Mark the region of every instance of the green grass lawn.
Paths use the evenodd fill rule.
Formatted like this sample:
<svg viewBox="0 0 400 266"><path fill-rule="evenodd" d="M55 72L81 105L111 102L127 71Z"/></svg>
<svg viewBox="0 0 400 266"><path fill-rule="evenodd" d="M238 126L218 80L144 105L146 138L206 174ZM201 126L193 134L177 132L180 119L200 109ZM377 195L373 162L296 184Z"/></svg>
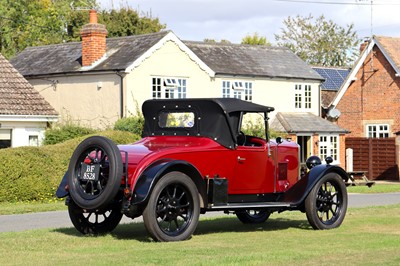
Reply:
<svg viewBox="0 0 400 266"><path fill-rule="evenodd" d="M369 187L365 185L355 186L351 186L347 187L348 192L351 193L383 193L396 192L400 192L400 182L395 183L393 182L384 182L380 181L382 182L378 182L370 187Z"/></svg>
<svg viewBox="0 0 400 266"><path fill-rule="evenodd" d="M142 223L136 223L119 225L113 233L98 237L82 236L73 228L53 229L8 233L0 233L0 265L196 265L400 265L400 204L381 207L359 208L350 208L341 227L333 230L317 231L311 229L304 214L297 212L274 213L266 223L258 225L242 225L234 215L206 219L202 218L192 239L183 242L165 243L155 243L149 238Z"/></svg>

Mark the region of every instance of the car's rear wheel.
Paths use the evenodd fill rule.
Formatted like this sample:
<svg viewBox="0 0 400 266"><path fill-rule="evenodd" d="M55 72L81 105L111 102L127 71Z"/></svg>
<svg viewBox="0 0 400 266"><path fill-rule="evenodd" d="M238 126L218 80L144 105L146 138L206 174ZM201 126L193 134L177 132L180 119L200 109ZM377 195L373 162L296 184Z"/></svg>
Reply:
<svg viewBox="0 0 400 266"><path fill-rule="evenodd" d="M266 221L269 217L271 213L267 210L243 210L241 211L235 211L236 215L241 222L245 224L251 224L262 223Z"/></svg>
<svg viewBox="0 0 400 266"><path fill-rule="evenodd" d="M75 150L70 160L68 171L68 178L69 192L74 202L81 208L91 210L100 209L108 205L115 197L119 189L123 172L123 165L120 151L116 145L109 139L99 136L94 136L88 138L81 142Z"/></svg>
<svg viewBox="0 0 400 266"><path fill-rule="evenodd" d="M159 241L178 241L185 240L191 237L198 224L200 209L199 198L197 188L191 179L186 175L180 172L170 172L165 175L158 181L153 190L143 214L143 218L146 229L154 240Z"/></svg>
<svg viewBox="0 0 400 266"><path fill-rule="evenodd" d="M328 173L319 180L307 197L305 203L305 209L308 221L314 229L330 229L338 227L342 224L347 211L348 197L346 187L344 181L338 174L332 173Z"/></svg>
<svg viewBox="0 0 400 266"><path fill-rule="evenodd" d="M90 234L92 235L105 234L112 231L118 225L122 218L122 214L119 205L115 203L112 203L107 207L101 210L93 211L86 211L79 207L71 200L68 205L68 210L71 221L76 229L83 234Z"/></svg>

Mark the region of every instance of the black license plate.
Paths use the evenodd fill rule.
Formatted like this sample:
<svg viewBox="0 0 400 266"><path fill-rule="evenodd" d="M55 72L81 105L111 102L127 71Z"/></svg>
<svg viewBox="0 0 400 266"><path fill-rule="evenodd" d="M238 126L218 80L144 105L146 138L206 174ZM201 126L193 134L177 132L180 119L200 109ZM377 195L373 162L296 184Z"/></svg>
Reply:
<svg viewBox="0 0 400 266"><path fill-rule="evenodd" d="M81 175L80 179L82 180L89 181L98 181L99 177L100 169L100 165L98 164L87 164L83 163L82 166L81 171Z"/></svg>

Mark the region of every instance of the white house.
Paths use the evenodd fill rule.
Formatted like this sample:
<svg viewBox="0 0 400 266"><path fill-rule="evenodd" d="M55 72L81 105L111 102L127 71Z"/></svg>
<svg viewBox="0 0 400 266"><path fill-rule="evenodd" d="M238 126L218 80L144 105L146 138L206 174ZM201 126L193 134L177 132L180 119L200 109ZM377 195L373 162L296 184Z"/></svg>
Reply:
<svg viewBox="0 0 400 266"><path fill-rule="evenodd" d="M16 147L23 146L39 146L43 139L45 130L49 123L57 121L58 115L56 111L51 106L15 68L0 54L0 148Z"/></svg>

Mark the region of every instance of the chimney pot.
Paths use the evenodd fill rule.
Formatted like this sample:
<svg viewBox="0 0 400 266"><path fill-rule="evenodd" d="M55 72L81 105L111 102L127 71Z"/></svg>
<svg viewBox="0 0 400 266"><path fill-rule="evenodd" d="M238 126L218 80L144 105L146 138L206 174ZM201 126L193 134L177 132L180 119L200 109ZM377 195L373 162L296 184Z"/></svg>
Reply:
<svg viewBox="0 0 400 266"><path fill-rule="evenodd" d="M89 13L89 23L92 24L96 24L98 23L97 14L96 10L90 10Z"/></svg>

